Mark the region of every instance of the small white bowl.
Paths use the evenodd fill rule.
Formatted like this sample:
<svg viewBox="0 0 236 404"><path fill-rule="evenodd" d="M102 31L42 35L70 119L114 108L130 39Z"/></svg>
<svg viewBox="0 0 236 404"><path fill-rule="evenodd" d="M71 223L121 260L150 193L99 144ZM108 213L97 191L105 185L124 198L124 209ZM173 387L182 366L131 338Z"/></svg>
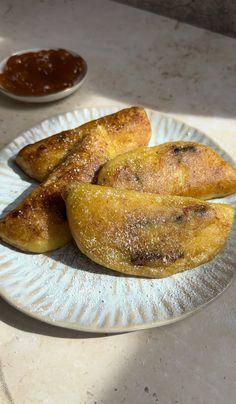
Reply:
<svg viewBox="0 0 236 404"><path fill-rule="evenodd" d="M66 97L70 95L76 91L83 83L86 77L88 69L86 61L82 57L83 63L83 70L76 83L71 87L69 87L61 91L56 92L51 94L39 96L25 96L17 95L5 89L0 86L0 92L11 98L15 99L19 101L34 103L39 103L50 102L58 100ZM12 54L0 62L0 73L2 73L5 66L9 58L14 55L19 55L24 53L33 52L37 52L43 50L52 50L50 49L56 50L60 48L34 48L32 49L28 49L19 51ZM70 50L64 49L69 52L75 56L81 56Z"/></svg>

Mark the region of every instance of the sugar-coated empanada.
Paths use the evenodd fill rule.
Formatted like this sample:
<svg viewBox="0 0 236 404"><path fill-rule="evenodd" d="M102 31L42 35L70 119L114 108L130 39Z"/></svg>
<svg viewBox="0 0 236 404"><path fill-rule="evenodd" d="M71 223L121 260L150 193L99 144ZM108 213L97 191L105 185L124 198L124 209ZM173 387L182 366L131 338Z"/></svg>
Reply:
<svg viewBox="0 0 236 404"><path fill-rule="evenodd" d="M80 250L95 262L108 268L131 275L150 277L165 277L192 268L209 261L221 250L229 234L233 219L233 208L228 205L210 203L190 198L174 196L167 196L132 191L128 191L88 184L73 184L67 190L65 195L68 219L72 234Z"/></svg>
<svg viewBox="0 0 236 404"><path fill-rule="evenodd" d="M98 177L98 184L118 188L134 190L154 193L194 197L202 199L207 199L224 196L236 192L236 170L212 149L206 145L189 142L178 141L180 142L172 142L153 147L143 147L119 156L105 164L101 170Z"/></svg>
<svg viewBox="0 0 236 404"><path fill-rule="evenodd" d="M89 122L77 128L59 133L37 142L26 146L19 152L16 158L17 164L30 176L42 182L53 170L73 149L82 138L87 135L98 126L102 127L113 139L115 145L121 137L124 144L126 141L126 151L134 149L135 147L142 146L147 144L151 134L151 127L146 113L144 109L140 107L131 107L110 115Z"/></svg>

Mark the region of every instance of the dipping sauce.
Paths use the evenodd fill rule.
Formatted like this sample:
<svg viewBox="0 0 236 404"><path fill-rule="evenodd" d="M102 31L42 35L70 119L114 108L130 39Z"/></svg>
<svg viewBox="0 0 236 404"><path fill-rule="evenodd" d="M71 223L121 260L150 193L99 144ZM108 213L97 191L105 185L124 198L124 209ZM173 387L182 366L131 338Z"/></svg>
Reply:
<svg viewBox="0 0 236 404"><path fill-rule="evenodd" d="M12 56L8 59L3 71L0 75L0 86L4 89L17 95L28 96L42 96L58 92L73 86L83 74L85 69L85 61L79 56L77 56L63 49L52 49L48 50L43 50L16 55Z"/></svg>

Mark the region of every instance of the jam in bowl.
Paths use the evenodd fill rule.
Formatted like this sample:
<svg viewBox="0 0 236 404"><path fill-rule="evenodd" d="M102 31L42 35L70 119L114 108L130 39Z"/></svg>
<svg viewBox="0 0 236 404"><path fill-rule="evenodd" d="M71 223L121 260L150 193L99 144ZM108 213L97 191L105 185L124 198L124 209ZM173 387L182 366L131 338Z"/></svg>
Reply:
<svg viewBox="0 0 236 404"><path fill-rule="evenodd" d="M8 95L18 99L37 102L52 101L56 99L62 98L74 92L81 84L87 72L87 65L83 58L79 55L64 49L34 49L36 50L23 51L13 55L5 60L0 65L0 87L1 91Z"/></svg>

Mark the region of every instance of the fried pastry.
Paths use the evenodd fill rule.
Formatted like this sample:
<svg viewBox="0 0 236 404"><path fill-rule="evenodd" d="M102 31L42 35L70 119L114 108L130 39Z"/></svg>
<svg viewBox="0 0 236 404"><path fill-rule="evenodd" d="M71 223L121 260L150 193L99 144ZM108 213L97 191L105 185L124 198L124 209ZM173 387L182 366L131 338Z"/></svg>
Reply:
<svg viewBox="0 0 236 404"><path fill-rule="evenodd" d="M203 199L207 199L225 196L236 192L236 169L234 168L212 149L206 145L189 142L178 141L167 143L154 147L143 147L119 156L105 164L101 170L98 177L98 184L118 188L154 193L184 196L188 196Z"/></svg>
<svg viewBox="0 0 236 404"><path fill-rule="evenodd" d="M33 252L44 252L58 248L67 243L71 238L71 234L67 223L65 205L64 201L61 195L68 183L72 181L90 182L95 181L98 169L109 159L114 158L118 153L123 153L131 148L140 145L140 143L148 143L149 137L149 132L144 133L138 132L134 138L125 132L119 131L116 133L108 131L102 126L97 125L96 127L92 128L87 136L83 137L81 141L77 144L76 148L46 180L29 194L18 207L6 215L0 222L0 238L6 242L22 250Z"/></svg>
<svg viewBox="0 0 236 404"><path fill-rule="evenodd" d="M151 127L146 113L144 109L139 107L133 107L124 109L115 113L89 122L77 128L59 133L37 142L26 146L19 152L16 158L16 162L25 173L39 181L43 181L53 170L73 149L82 138L87 135L98 126L104 129L113 139L115 143L122 137L124 144L126 141L126 152L139 146L146 145L151 135Z"/></svg>
<svg viewBox="0 0 236 404"><path fill-rule="evenodd" d="M209 203L191 198L158 195L133 191L128 191L95 185L94 184L70 184L65 195L68 219L72 234L80 250L91 259L97 263L111 269L131 275L162 278L198 266L209 261L222 249L229 234L233 219L233 209L229 205Z"/></svg>

